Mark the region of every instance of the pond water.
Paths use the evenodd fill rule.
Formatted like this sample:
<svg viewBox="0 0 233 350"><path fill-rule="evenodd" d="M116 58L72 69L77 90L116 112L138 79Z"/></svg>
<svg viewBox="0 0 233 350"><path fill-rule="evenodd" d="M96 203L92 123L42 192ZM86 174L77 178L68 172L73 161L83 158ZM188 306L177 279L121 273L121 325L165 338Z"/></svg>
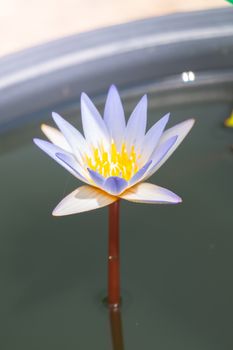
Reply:
<svg viewBox="0 0 233 350"><path fill-rule="evenodd" d="M197 118L195 126L189 135L163 167L149 181L168 188L183 197L183 204L175 206L135 204L121 201L121 276L123 304L121 310L124 350L154 349L165 350L207 350L232 349L233 279L232 269L233 263L232 205L233 191L232 174L233 154L232 150L233 138L232 130L223 127L223 120L229 116L232 106L233 86L225 88L229 93L223 94L225 87L218 86L213 94L208 95L209 90L199 91L199 97L189 88L189 96L183 89L178 97L175 93L165 92L156 101L156 96L150 93L149 125L167 112L171 112L170 126L191 117ZM107 269L107 208L68 217L52 217L51 211L64 196L81 184L31 143L32 137L41 137L37 122L1 138L0 166L1 170L0 270L1 277L0 300L0 326L2 350L19 349L86 349L107 350L113 348L108 310L101 302L106 295ZM71 115L78 119L76 125L80 126L79 112L73 108ZM114 349L122 350L123 346L118 344ZM69 108L65 107L65 115L69 115ZM126 110L132 109L130 102Z"/></svg>

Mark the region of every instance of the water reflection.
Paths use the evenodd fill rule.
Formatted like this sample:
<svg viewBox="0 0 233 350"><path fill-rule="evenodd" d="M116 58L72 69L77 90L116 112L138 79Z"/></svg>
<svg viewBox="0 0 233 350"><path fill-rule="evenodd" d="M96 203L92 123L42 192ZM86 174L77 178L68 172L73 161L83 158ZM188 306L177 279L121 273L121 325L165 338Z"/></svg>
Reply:
<svg viewBox="0 0 233 350"><path fill-rule="evenodd" d="M109 311L109 316L111 332L112 342L112 349L115 350L124 350L123 331L122 324L121 313L120 308L110 308Z"/></svg>

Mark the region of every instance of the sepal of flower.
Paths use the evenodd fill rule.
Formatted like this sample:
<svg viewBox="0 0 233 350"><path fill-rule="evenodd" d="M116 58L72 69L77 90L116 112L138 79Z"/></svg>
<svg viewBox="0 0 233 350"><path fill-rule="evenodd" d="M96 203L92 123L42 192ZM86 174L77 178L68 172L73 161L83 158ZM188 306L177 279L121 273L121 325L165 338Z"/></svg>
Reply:
<svg viewBox="0 0 233 350"><path fill-rule="evenodd" d="M169 119L169 114L165 115L146 132L147 112L147 97L143 96L132 113L126 124L123 108L119 94L115 86L111 86L108 93L103 118L86 94L81 94L81 112L84 136L73 126L56 113L51 114L58 129L42 124L42 131L51 142L38 139L34 139L35 144L77 178L87 184L77 189L61 201L53 211L53 215L67 215L95 209L108 205L121 198L130 201L148 203L181 203L181 198L172 192L164 188L144 182L159 169L181 143L194 124L194 119L187 120L164 131Z"/></svg>

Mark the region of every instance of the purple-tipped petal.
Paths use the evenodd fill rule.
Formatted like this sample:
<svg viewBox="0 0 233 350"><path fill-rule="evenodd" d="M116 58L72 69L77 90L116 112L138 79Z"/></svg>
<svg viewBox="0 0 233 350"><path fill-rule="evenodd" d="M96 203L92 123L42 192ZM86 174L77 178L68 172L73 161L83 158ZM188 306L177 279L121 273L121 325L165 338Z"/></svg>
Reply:
<svg viewBox="0 0 233 350"><path fill-rule="evenodd" d="M77 174L78 173L71 168L73 167L68 166L65 162L58 158L56 154L61 153L61 154L65 154L69 156L69 153L67 153L62 149L61 148L50 143L50 142L38 139L33 139L34 143L41 149L46 153L58 163L61 165L73 175L77 178L83 181L83 177L81 177Z"/></svg>
<svg viewBox="0 0 233 350"><path fill-rule="evenodd" d="M129 183L130 186L132 186L142 179L143 176L146 172L150 166L152 162L152 160L151 160L147 162L143 167L138 170L130 180Z"/></svg>
<svg viewBox="0 0 233 350"><path fill-rule="evenodd" d="M80 187L71 193L62 200L53 211L53 216L62 216L74 214L92 210L100 208L108 205L116 201L118 198L105 193L98 189L94 187L88 186L84 186Z"/></svg>
<svg viewBox="0 0 233 350"><path fill-rule="evenodd" d="M104 118L105 124L106 124L110 134L110 138L114 140L118 149L121 147L121 143L122 143L125 132L125 119L124 112L121 100L118 92L116 86L112 85L109 90L105 106L104 113Z"/></svg>
<svg viewBox="0 0 233 350"><path fill-rule="evenodd" d="M73 152L82 163L81 156L84 153L90 154L90 150L88 145L82 134L72 125L55 112L53 112L52 115L54 121L65 137L71 148L72 148Z"/></svg>
<svg viewBox="0 0 233 350"><path fill-rule="evenodd" d="M154 169L149 169L148 173L144 179L145 180L148 178L162 166L166 161L173 153L183 140L189 132L193 126L195 121L194 119L189 119L184 122L180 123L169 129L164 132L161 138L159 143L158 148L163 147L165 146L169 139L170 139L175 136L174 135L178 136L176 141L164 156L153 168Z"/></svg>
<svg viewBox="0 0 233 350"><path fill-rule="evenodd" d="M152 154L159 142L160 138L169 119L170 114L168 113L163 117L156 123L151 127L145 136L143 141L142 148L141 156L144 161L148 161L151 157Z"/></svg>
<svg viewBox="0 0 233 350"><path fill-rule="evenodd" d="M162 187L157 186L153 184L147 183L140 183L128 189L122 194L120 196L121 198L129 201L141 203L162 204L176 204L182 202L182 199L174 193L169 190Z"/></svg>
<svg viewBox="0 0 233 350"><path fill-rule="evenodd" d="M93 180L98 187L102 187L105 181L105 178L100 174L99 173L88 168L88 171L92 180Z"/></svg>
<svg viewBox="0 0 233 350"><path fill-rule="evenodd" d="M87 183L90 183L88 182L86 177L87 175L84 170L79 164L74 157L70 154L60 153L56 153L57 158L59 159L63 162L76 173L81 180Z"/></svg>
<svg viewBox="0 0 233 350"><path fill-rule="evenodd" d="M89 98L85 93L81 93L81 106L82 122L84 134L88 142L96 147L97 147L101 144L107 145L110 141L109 138L109 134L106 126L100 114L92 102Z"/></svg>
<svg viewBox="0 0 233 350"><path fill-rule="evenodd" d="M148 96L144 95L136 106L129 119L127 124L125 136L125 140L127 147L128 151L134 144L136 149L140 149L146 129L147 117L147 97Z"/></svg>
<svg viewBox="0 0 233 350"><path fill-rule="evenodd" d="M172 137L159 146L158 146L152 155L152 164L148 171L143 178L143 181L151 176L152 176L157 169L158 164L162 161L165 156L166 158L166 156L169 151L173 146L176 143L178 136L174 136Z"/></svg>
<svg viewBox="0 0 233 350"><path fill-rule="evenodd" d="M128 184L128 182L122 178L116 176L112 176L108 178L107 178L104 183L102 187L103 190L113 195L117 195L123 192L126 188Z"/></svg>

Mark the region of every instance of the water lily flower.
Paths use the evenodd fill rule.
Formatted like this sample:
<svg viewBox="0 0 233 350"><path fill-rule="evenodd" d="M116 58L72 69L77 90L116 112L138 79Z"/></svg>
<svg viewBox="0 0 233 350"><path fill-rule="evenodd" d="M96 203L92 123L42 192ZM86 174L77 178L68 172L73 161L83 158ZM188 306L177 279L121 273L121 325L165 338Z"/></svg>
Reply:
<svg viewBox="0 0 233 350"><path fill-rule="evenodd" d="M190 119L176 125L164 131L169 119L169 113L157 122L146 132L147 114L147 96L143 96L133 111L127 123L126 122L122 103L118 92L115 86L110 86L105 106L103 119L89 97L83 92L81 96L81 113L84 136L73 126L56 113L51 114L58 129L42 124L42 131L51 142L34 138L34 143L78 179L87 184L78 188L62 200L53 211L53 215L58 216L73 214L91 210L106 206L120 199L124 199L128 201L143 203L169 203L173 204L181 202L181 198L169 190L145 181L157 171L172 154L188 133L194 124L194 120Z"/></svg>

